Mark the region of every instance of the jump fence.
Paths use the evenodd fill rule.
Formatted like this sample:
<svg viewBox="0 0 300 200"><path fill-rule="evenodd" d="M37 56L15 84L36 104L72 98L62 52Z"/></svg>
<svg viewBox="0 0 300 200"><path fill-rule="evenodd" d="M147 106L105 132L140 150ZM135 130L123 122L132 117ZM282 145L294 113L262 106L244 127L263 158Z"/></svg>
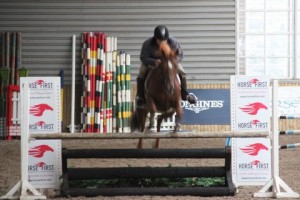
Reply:
<svg viewBox="0 0 300 200"><path fill-rule="evenodd" d="M235 189L232 182L231 175L231 153L230 149L145 149L83 149L79 150L69 149L71 150L64 149L62 154L63 166L63 179L62 196L85 196L90 197L95 196L142 195L158 195L162 196L169 195L183 195L206 196L223 196L234 195ZM88 188L69 188L69 182L75 180L115 179L127 179L150 178L185 178L187 177L225 177L225 185L217 187L181 187L177 188L157 187L122 187ZM123 158L130 159L168 159L172 158L181 159L225 159L225 166L207 167L123 167L97 168L80 168L68 167L68 159L98 159L100 158L117 159Z"/></svg>
<svg viewBox="0 0 300 200"><path fill-rule="evenodd" d="M51 136L50 134L43 136L40 134L30 134L28 129L29 119L28 113L29 109L29 89L27 84L23 84L22 88L24 92L22 98L24 100L22 103L22 120L21 128L22 132L21 143L21 180L4 196L0 199L14 198L27 199L46 199L46 196L40 194L28 181L28 143L29 139L76 139L99 138L103 139L102 135L104 136L109 135L108 139L113 137L117 139L124 137L129 139L134 136L138 136L139 133L133 134L87 134L83 135L73 134L64 134ZM273 82L273 103L272 114L273 118L272 129L273 132L271 136L272 146L272 179L260 190L256 193L254 193L254 197L271 197L280 198L284 197L299 198L299 194L294 192L279 176L279 149L278 112L277 91L278 83L275 79ZM68 169L67 163L68 161L68 157L76 157L75 159L82 157L87 157L96 158L105 156L105 152L101 153L98 149L94 152L90 150L86 150L86 152L72 152L65 154L64 165L64 186L68 192L68 178L81 179L80 174L83 174L89 170L83 169L76 172L77 169ZM131 193L136 195L147 194L151 195L157 193L163 195L163 190L168 190L165 194L179 195L183 194L183 191L193 195L196 193L201 193L200 190L196 190L189 188L178 189L162 188L159 190L152 189L146 190L140 189L137 191L129 191L127 188L120 190L112 188L112 191L104 189L102 191L96 190L90 190L88 196L90 193L108 195L114 192L127 193L129 196ZM202 137L240 137L241 133L230 132L224 133L211 133L210 136L206 133L188 133L183 136L180 134L167 133L163 134L156 134L142 135L135 139L144 138L161 138ZM166 169L159 169L157 170L146 168L144 173L150 176L160 176L161 174L168 173ZM227 187L230 183L229 180L231 176L228 174L230 166L227 160L227 165L214 169L220 174L224 172L224 166L226 171ZM128 150L134 152L124 152L123 156L138 158L138 154L144 154L144 152L136 150ZM266 137L269 133L265 134L253 132L247 133L243 132L244 136L255 137L261 136ZM159 158L164 153L159 148L156 153L154 150L148 154ZM183 174L188 174L195 175L193 170L197 171L201 174L200 169L188 169L182 171ZM94 171L98 177L101 177L102 172L110 171L110 169L96 169ZM188 152L179 152L177 156L180 157L184 157L190 154L193 155L189 150L182 150ZM123 154L118 150L113 150L114 152L109 152L112 157ZM125 176L135 176L132 170L128 170ZM169 176L177 176L176 170L171 170ZM116 174L122 176L122 169L117 169ZM76 191L75 188L74 195L86 192L84 191ZM173 157L169 152L165 152L164 156ZM200 152L196 152L197 155L206 156ZM206 191L204 195L211 192L214 195L218 195L210 191ZM207 173L212 173L212 169L208 169ZM107 177L113 177L113 174L108 174ZM227 191L231 191L231 189L226 188ZM137 170L143 171L143 169L137 169ZM88 178L92 176L87 174ZM184 175L178 174L179 177ZM20 191L19 195L15 194ZM215 188L210 189L215 191ZM169 151L173 150L165 150Z"/></svg>
<svg viewBox="0 0 300 200"><path fill-rule="evenodd" d="M279 129L278 131L280 117L278 115L278 81L274 79L273 83L272 92L272 133L271 137L272 153L271 157L272 165L272 176L271 180L264 185L262 189L252 195L255 197L266 197L285 198L289 197L292 198L299 198L300 196L299 194L295 192L280 178L279 173Z"/></svg>
<svg viewBox="0 0 300 200"><path fill-rule="evenodd" d="M300 134L300 130L286 130L284 131L279 131L279 134L282 135L296 135ZM282 149L293 149L298 147L299 145L300 147L300 143L291 143L293 144L280 145L279 148ZM283 119L299 119L300 117L300 115L288 115L286 116L281 116L278 118Z"/></svg>

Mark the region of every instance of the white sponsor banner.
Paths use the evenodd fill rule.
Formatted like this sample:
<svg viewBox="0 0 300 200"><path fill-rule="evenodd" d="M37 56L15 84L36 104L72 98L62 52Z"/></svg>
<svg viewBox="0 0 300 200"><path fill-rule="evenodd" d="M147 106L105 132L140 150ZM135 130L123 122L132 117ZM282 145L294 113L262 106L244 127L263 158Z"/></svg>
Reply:
<svg viewBox="0 0 300 200"><path fill-rule="evenodd" d="M271 178L271 147L269 138L232 138L232 173L233 181L236 186L245 185L263 185L267 183Z"/></svg>
<svg viewBox="0 0 300 200"><path fill-rule="evenodd" d="M300 115L300 87L292 86L285 86L283 87L278 87L278 107L279 115Z"/></svg>
<svg viewBox="0 0 300 200"><path fill-rule="evenodd" d="M29 84L30 94L30 100L29 123L29 133L61 133L61 118L60 111L61 113L60 98L60 77L22 77L20 81L22 85L24 83Z"/></svg>
<svg viewBox="0 0 300 200"><path fill-rule="evenodd" d="M266 131L270 132L271 122L270 116L271 114L269 77L261 77L240 75L242 76L231 76L231 125L232 131L247 132L252 132ZM234 138L232 141L232 178L236 186L243 185L262 185L271 179L271 159L270 138Z"/></svg>
<svg viewBox="0 0 300 200"><path fill-rule="evenodd" d="M37 188L48 188L59 189L60 183L61 185L59 178L62 174L61 163L61 140L38 140L34 141L31 141L29 145L29 150L28 154L29 158L28 163L28 179L31 184Z"/></svg>
<svg viewBox="0 0 300 200"><path fill-rule="evenodd" d="M20 84L28 84L30 92L29 111L29 133L49 134L56 133L61 133L61 114L60 91L60 77L20 77ZM38 140L36 141L30 141L29 145L28 160L29 163L28 168L28 180L37 188L51 188L58 189L60 185L58 178L62 175L61 168L61 140Z"/></svg>
<svg viewBox="0 0 300 200"><path fill-rule="evenodd" d="M270 131L270 112L271 112L269 92L269 77L245 76L231 76L231 125L233 131Z"/></svg>

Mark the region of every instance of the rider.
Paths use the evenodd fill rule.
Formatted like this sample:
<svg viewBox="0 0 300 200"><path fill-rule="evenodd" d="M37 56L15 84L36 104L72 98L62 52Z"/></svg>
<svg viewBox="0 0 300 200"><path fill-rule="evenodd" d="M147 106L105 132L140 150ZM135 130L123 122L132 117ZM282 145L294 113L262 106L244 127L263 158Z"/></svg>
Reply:
<svg viewBox="0 0 300 200"><path fill-rule="evenodd" d="M167 27L163 25L160 25L155 28L154 32L154 36L148 39L143 43L140 55L141 64L139 74L137 78L137 91L136 102L138 106L142 106L145 102L144 87L145 80L150 70L155 68L160 65L161 61L159 57L157 57L155 53L159 47L161 43L167 42L170 47L174 50L178 50L177 60L178 64L178 71L181 83L181 92L182 100L187 100L190 104L195 104L198 98L192 93L188 93L187 86L186 75L181 64L180 63L183 57L183 52L181 48L179 43L173 37L169 37L169 33Z"/></svg>

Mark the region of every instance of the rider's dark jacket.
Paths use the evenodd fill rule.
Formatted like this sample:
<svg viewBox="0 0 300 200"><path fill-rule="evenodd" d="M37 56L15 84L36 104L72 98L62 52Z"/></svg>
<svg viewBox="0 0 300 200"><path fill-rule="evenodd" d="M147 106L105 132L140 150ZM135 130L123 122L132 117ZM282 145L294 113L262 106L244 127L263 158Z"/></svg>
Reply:
<svg viewBox="0 0 300 200"><path fill-rule="evenodd" d="M140 55L140 59L143 64L147 66L151 66L155 65L155 61L156 59L160 59L156 54L155 52L158 50L158 45L157 45L155 37L152 37L144 41L144 43L143 43ZM183 57L183 52L181 48L179 43L177 42L175 38L169 37L168 41L167 41L171 49L178 50L177 61L178 63L182 61Z"/></svg>

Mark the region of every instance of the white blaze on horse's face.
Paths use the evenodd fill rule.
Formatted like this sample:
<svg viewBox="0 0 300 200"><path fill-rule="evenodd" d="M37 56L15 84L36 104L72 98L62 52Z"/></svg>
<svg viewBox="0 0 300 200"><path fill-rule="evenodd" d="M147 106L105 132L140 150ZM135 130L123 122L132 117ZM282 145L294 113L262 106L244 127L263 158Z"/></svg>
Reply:
<svg viewBox="0 0 300 200"><path fill-rule="evenodd" d="M169 59L168 64L169 69L172 69L173 67L173 65L171 61Z"/></svg>

